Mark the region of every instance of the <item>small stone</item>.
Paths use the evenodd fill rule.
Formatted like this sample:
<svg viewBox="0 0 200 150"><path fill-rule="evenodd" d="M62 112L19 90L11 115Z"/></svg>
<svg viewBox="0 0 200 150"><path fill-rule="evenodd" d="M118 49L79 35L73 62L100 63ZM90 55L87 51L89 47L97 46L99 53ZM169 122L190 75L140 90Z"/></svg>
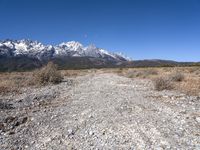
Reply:
<svg viewBox="0 0 200 150"><path fill-rule="evenodd" d="M11 132L7 132L3 135L7 136L8 135L12 135L16 133L13 131L9 131Z"/></svg>
<svg viewBox="0 0 200 150"><path fill-rule="evenodd" d="M74 133L73 129L68 129L68 136L73 135L74 135Z"/></svg>
<svg viewBox="0 0 200 150"><path fill-rule="evenodd" d="M31 117L30 120L33 121L34 119L34 117Z"/></svg>
<svg viewBox="0 0 200 150"><path fill-rule="evenodd" d="M199 124L200 122L200 117L196 117L196 120Z"/></svg>
<svg viewBox="0 0 200 150"><path fill-rule="evenodd" d="M89 131L89 135L93 135L95 134L91 131Z"/></svg>
<svg viewBox="0 0 200 150"><path fill-rule="evenodd" d="M29 117L24 117L21 122L23 124L27 122L28 118Z"/></svg>
<svg viewBox="0 0 200 150"><path fill-rule="evenodd" d="M89 115L89 118L94 118L93 115Z"/></svg>
<svg viewBox="0 0 200 150"><path fill-rule="evenodd" d="M31 141L30 145L31 143L31 145L35 143L35 141Z"/></svg>
<svg viewBox="0 0 200 150"><path fill-rule="evenodd" d="M5 127L3 123L0 123L0 130L4 130Z"/></svg>
<svg viewBox="0 0 200 150"><path fill-rule="evenodd" d="M59 142L57 143L62 144L62 141L60 140L57 141Z"/></svg>

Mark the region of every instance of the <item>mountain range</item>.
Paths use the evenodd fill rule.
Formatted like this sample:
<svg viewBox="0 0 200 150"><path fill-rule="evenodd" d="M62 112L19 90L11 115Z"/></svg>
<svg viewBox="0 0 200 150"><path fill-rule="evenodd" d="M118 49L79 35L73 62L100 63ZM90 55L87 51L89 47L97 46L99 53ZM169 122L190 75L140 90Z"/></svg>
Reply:
<svg viewBox="0 0 200 150"><path fill-rule="evenodd" d="M95 68L99 68L122 67L150 67L173 66L183 66L200 65L200 63L188 62L179 62L168 60L161 60L157 59L149 60L141 60L133 61L130 59L119 53L112 53L104 49L96 47L95 45L90 45L85 47L80 43L75 41L65 42L54 46L52 45L45 45L40 42L25 39L21 40L12 40L9 39L0 41L0 71L18 71L31 70L42 66L48 62L52 61L58 65L62 69L76 69Z"/></svg>
<svg viewBox="0 0 200 150"><path fill-rule="evenodd" d="M21 40L12 40L8 39L0 41L0 66L1 64L0 70L9 70L30 69L37 67L39 67L45 63L49 61L54 61L63 67L68 68L78 68L99 67L103 67L117 65L121 64L125 62L130 60L119 53L112 53L108 51L101 48L98 48L94 45L90 45L85 47L80 43L75 41L65 42L54 46L52 45L45 45L40 42L25 39Z"/></svg>
<svg viewBox="0 0 200 150"><path fill-rule="evenodd" d="M1 56L12 57L24 56L32 58L36 58L40 60L51 59L51 58L62 57L87 57L102 58L107 59L111 61L126 61L127 59L123 56L119 54L115 53L111 53L103 49L99 48L98 48L94 45L90 45L86 47L84 47L81 43L73 41L68 42L59 44L59 45L54 46L50 45L44 45L37 41L26 40L24 39L22 40L8 40L0 41L0 54Z"/></svg>

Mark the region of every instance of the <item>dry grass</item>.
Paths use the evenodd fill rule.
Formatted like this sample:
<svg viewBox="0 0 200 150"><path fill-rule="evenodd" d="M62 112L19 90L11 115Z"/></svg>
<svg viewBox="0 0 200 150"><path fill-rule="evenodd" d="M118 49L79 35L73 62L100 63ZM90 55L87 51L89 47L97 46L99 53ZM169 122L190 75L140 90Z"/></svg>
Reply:
<svg viewBox="0 0 200 150"><path fill-rule="evenodd" d="M4 73L0 73L0 95L16 94L20 94L22 92L22 88L26 88L27 87L45 85L51 83L58 83L60 82L62 77L74 77L78 76L85 75L92 72L96 72L96 70L66 70L58 71L56 67L56 66L49 66L46 68L38 69L32 72L15 72L7 73L9 72Z"/></svg>
<svg viewBox="0 0 200 150"><path fill-rule="evenodd" d="M200 95L200 67L165 67L161 68L136 68L122 69L118 69L118 74L129 78L138 78L142 79L144 78L152 80L153 83L156 90L172 89L183 92L184 93L190 95Z"/></svg>
<svg viewBox="0 0 200 150"><path fill-rule="evenodd" d="M24 72L14 72L12 73L0 73L0 95L5 95L11 93L16 93L14 94L20 93L20 89L24 87L30 86L31 85L31 81L32 73L30 72L22 73Z"/></svg>
<svg viewBox="0 0 200 150"><path fill-rule="evenodd" d="M177 89L179 89L183 92L189 95L199 96L200 92L200 79L188 78L185 82L181 83L181 87L179 84L177 87Z"/></svg>
<svg viewBox="0 0 200 150"><path fill-rule="evenodd" d="M127 70L123 70L121 73L122 75L127 77L130 78L148 78L158 75L158 71L155 69L125 69Z"/></svg>
<svg viewBox="0 0 200 150"><path fill-rule="evenodd" d="M62 70L61 73L63 76L71 77L75 77L80 76L87 75L87 74L92 72L96 72L96 69L84 69L80 70Z"/></svg>
<svg viewBox="0 0 200 150"><path fill-rule="evenodd" d="M4 73L0 73L0 95L16 94L20 94L22 92L22 88L33 86L35 86L38 82L38 80L35 75L36 71L32 72L18 72Z"/></svg>
<svg viewBox="0 0 200 150"><path fill-rule="evenodd" d="M127 68L99 69L95 69L73 70L62 70L61 72L61 76L70 77L75 77L84 75L91 74L91 73L95 75L95 73L99 74L104 73L114 73L131 78L137 78L142 79L144 78L152 80L158 83L153 83L163 88L160 89L172 89L167 87L170 86L168 85L173 86L174 90L180 91L185 93L189 95L200 95L200 68L198 67L188 67L172 68L168 67L166 68ZM36 73L39 70L32 72L20 72L4 73L0 73L0 95L12 93L19 93L21 92L21 88L33 86L37 83L35 78L34 77ZM167 88L162 87L164 84L168 84L166 86ZM159 80L155 81L156 78L160 79ZM160 78L164 78L164 81L161 79ZM171 80L170 82L169 84L169 80ZM160 88L156 88L154 89L158 89ZM173 81L172 79L173 76Z"/></svg>
<svg viewBox="0 0 200 150"><path fill-rule="evenodd" d="M5 80L7 81L1 81L0 86L0 94L2 95L6 95L8 93L19 93L19 90L18 89L12 81L11 81Z"/></svg>

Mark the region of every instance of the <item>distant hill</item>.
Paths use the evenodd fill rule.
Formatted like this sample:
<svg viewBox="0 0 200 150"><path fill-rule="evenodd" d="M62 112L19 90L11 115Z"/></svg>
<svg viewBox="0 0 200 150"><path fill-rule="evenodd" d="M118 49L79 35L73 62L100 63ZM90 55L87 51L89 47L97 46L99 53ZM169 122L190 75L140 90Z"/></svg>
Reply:
<svg viewBox="0 0 200 150"><path fill-rule="evenodd" d="M200 66L200 62L180 62L169 60L162 60L158 59L154 59L152 60L138 60L125 63L124 66L129 67L167 67L182 66Z"/></svg>

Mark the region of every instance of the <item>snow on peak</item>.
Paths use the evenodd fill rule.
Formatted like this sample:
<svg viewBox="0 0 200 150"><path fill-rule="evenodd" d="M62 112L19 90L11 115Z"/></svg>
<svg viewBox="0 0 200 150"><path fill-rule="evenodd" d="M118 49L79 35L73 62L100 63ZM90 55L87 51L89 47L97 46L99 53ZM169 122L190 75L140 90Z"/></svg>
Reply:
<svg viewBox="0 0 200 150"><path fill-rule="evenodd" d="M117 52L114 54L125 59L128 61L132 61L132 58L128 57L123 53L119 52Z"/></svg>
<svg viewBox="0 0 200 150"><path fill-rule="evenodd" d="M72 50L76 51L80 49L81 48L83 48L83 45L80 43L75 41L72 41L68 42L64 43L66 42L64 42L58 45L61 47L67 47Z"/></svg>
<svg viewBox="0 0 200 150"><path fill-rule="evenodd" d="M55 57L60 56L79 57L88 57L103 58L107 58L117 60L128 60L123 55L115 53L111 53L103 49L99 48L97 48L94 44L88 45L90 46L85 47L80 43L75 41L65 42L62 43L56 46L48 45L44 45L41 43L37 41L33 41L24 39L20 40L8 40L0 41L0 50L2 54L6 54L6 52L9 56L10 52L8 51L12 51L14 57L15 56L20 55L24 55L34 57L41 59L45 57Z"/></svg>
<svg viewBox="0 0 200 150"><path fill-rule="evenodd" d="M114 55L103 49L100 49L100 52L104 54L109 55L112 57L116 58L115 55Z"/></svg>
<svg viewBox="0 0 200 150"><path fill-rule="evenodd" d="M15 43L15 49L18 50L22 50L27 51L28 47L29 46L24 43L20 42L19 43Z"/></svg>
<svg viewBox="0 0 200 150"><path fill-rule="evenodd" d="M90 45L85 48L88 49L92 49L90 50L97 49L97 48L94 44L90 44Z"/></svg>
<svg viewBox="0 0 200 150"><path fill-rule="evenodd" d="M12 49L13 47L14 49L14 44L13 46L12 41L7 41L3 42L3 44L4 45Z"/></svg>

